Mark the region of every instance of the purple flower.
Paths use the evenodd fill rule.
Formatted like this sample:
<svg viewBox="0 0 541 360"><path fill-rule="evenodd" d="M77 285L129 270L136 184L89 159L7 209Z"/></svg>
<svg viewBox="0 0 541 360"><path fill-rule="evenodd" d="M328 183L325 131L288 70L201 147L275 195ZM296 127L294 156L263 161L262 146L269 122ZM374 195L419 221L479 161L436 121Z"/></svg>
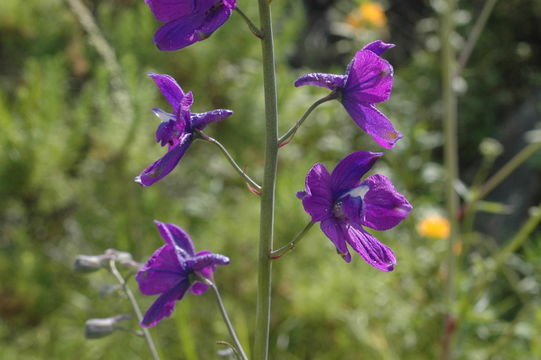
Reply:
<svg viewBox="0 0 541 360"><path fill-rule="evenodd" d="M145 0L153 13L157 20L166 23L157 30L154 37L154 41L159 49L163 51L169 51L178 50L188 46L196 42L206 39L216 30L227 21L236 5L236 0Z"/></svg>
<svg viewBox="0 0 541 360"><path fill-rule="evenodd" d="M229 264L229 257L207 251L203 251L196 253L192 241L186 232L178 226L154 221L166 244L158 249L136 275L140 291L145 295L160 295L146 312L141 325L145 327L152 327L164 318L172 314L176 301L181 300L189 288L194 295L200 295L208 289L208 285L197 280L201 277L206 278L212 281L216 265L224 265Z"/></svg>
<svg viewBox="0 0 541 360"><path fill-rule="evenodd" d="M337 251L347 263L351 261L351 256L345 243L347 243L371 265L376 268L383 271L392 271L396 262L393 252L362 227L364 226L377 230L387 230L395 226L407 217L412 207L403 195L398 193L389 179L382 175L376 174L361 181L361 177L370 169L382 153L373 153L365 151L359 151L349 155L339 162L331 174L327 170L321 163L315 164L308 173L305 181L306 190L297 193L297 197L301 199L305 210L312 218L312 222L320 222L321 229L336 247Z"/></svg>
<svg viewBox="0 0 541 360"><path fill-rule="evenodd" d="M390 97L393 81L393 68L388 62L380 57L383 52L395 46L381 41L376 41L367 45L356 53L353 59L348 66L345 75L340 75L317 73L308 74L299 78L295 81L295 86L312 85L324 87L339 93L343 105L355 122L379 144L386 148L391 148L402 136L391 123L374 105L385 101Z"/></svg>
<svg viewBox="0 0 541 360"><path fill-rule="evenodd" d="M156 141L163 146L168 145L168 152L161 158L149 166L139 175L134 180L143 186L150 186L164 177L174 169L192 142L194 138L196 130L203 130L209 123L220 121L231 115L233 111L222 109L218 109L203 113L190 113L190 107L193 102L193 96L191 92L185 94L181 88L173 78L168 75L156 74L150 73L149 75L154 81L164 96L171 105L174 113L168 113L160 109L153 109L153 111L162 121L158 127L155 136Z"/></svg>

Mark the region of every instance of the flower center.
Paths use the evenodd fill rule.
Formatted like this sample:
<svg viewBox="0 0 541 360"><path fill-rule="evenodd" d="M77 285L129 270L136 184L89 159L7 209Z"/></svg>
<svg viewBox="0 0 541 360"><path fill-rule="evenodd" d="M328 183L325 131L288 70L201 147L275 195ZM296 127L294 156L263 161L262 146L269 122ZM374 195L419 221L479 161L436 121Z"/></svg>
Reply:
<svg viewBox="0 0 541 360"><path fill-rule="evenodd" d="M338 198L333 204L332 213L335 218L342 220L347 220L352 221L358 223L362 222L364 217L363 210L363 199L365 195L369 189L367 186L363 185L350 190Z"/></svg>

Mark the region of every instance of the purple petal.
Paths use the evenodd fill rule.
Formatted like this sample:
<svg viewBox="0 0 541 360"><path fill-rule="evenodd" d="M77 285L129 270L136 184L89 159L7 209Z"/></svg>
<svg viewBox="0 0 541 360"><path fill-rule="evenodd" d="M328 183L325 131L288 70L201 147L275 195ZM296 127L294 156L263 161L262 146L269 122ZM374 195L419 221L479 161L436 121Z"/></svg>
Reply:
<svg viewBox="0 0 541 360"><path fill-rule="evenodd" d="M349 194L339 200L340 206L340 210L348 220L350 222L360 224L364 221L363 203L363 199L358 196L351 196Z"/></svg>
<svg viewBox="0 0 541 360"><path fill-rule="evenodd" d="M183 129L180 129L178 123L175 119L169 119L169 120L161 122L158 127L156 131L155 136L156 141L160 143L161 146L165 146L167 144L174 145ZM182 124L184 123L180 122Z"/></svg>
<svg viewBox="0 0 541 360"><path fill-rule="evenodd" d="M359 50L356 54L352 62L348 68L347 78L343 92L343 99L348 99L348 101L355 101L367 105L386 101L390 96L393 83L393 68L387 61L381 58L371 51L365 50Z"/></svg>
<svg viewBox="0 0 541 360"><path fill-rule="evenodd" d="M215 5L215 2L206 0L201 4L197 4L197 10L190 15L179 18L168 23L159 28L154 37L154 41L160 50L167 51L178 50L209 37L214 31L228 20L233 10L228 7L231 3Z"/></svg>
<svg viewBox="0 0 541 360"><path fill-rule="evenodd" d="M195 282L190 289L193 294L198 296L204 293L208 290L209 286L203 283L199 282Z"/></svg>
<svg viewBox="0 0 541 360"><path fill-rule="evenodd" d="M317 163L311 168L306 177L305 183L306 187L306 194L302 200L303 206L306 212L312 217L312 221L317 222L322 220L330 215L332 210L332 195L330 185L330 176L325 166L320 163Z"/></svg>
<svg viewBox="0 0 541 360"><path fill-rule="evenodd" d="M209 124L213 122L217 122L222 120L228 117L233 114L233 111L225 109L218 109L203 113L191 113L191 121L192 127L197 129L202 130Z"/></svg>
<svg viewBox="0 0 541 360"><path fill-rule="evenodd" d="M365 219L362 224L377 230L387 230L395 226L408 216L412 208L410 204L404 196L397 192L394 186L388 178L382 175L376 174L367 178L362 184L368 186L369 189L364 198Z"/></svg>
<svg viewBox="0 0 541 360"><path fill-rule="evenodd" d="M175 113L177 111L181 102L185 95L183 91L176 81L170 76L165 74L161 74L149 73L148 76L150 76L157 86L162 94L167 100L171 105Z"/></svg>
<svg viewBox="0 0 541 360"><path fill-rule="evenodd" d="M158 21L164 22L168 22L175 19L185 16L193 12L194 8L195 1L167 0L145 0L145 1Z"/></svg>
<svg viewBox="0 0 541 360"><path fill-rule="evenodd" d="M181 300L184 295L190 286L188 279L182 281L157 298L147 311L144 316L141 326L147 328L151 327L155 325L164 318L169 317L173 312L176 301Z"/></svg>
<svg viewBox="0 0 541 360"><path fill-rule="evenodd" d="M138 283L140 291L145 295L154 295L168 291L170 289L184 279L186 279L186 275L180 265L174 248L168 245L164 245L155 251L154 253L144 266L139 270L135 277L135 278Z"/></svg>
<svg viewBox="0 0 541 360"><path fill-rule="evenodd" d="M359 151L350 154L339 162L331 174L331 186L333 194L340 195L358 186L363 175L371 169L377 159L381 157L384 153L374 153L366 151Z"/></svg>
<svg viewBox="0 0 541 360"><path fill-rule="evenodd" d="M381 55L387 50L396 46L393 44L386 43L380 40L378 40L368 44L361 49L363 50L367 50L371 51L377 55L379 56Z"/></svg>
<svg viewBox="0 0 541 360"><path fill-rule="evenodd" d="M222 0L222 2L226 8L233 10L236 6L236 1L238 0Z"/></svg>
<svg viewBox="0 0 541 360"><path fill-rule="evenodd" d="M162 222L155 220L154 222L161 236L167 244L174 248L181 249L180 253L183 258L187 258L191 257L195 255L195 251L193 243L189 235L181 228L173 224L162 223Z"/></svg>
<svg viewBox="0 0 541 360"><path fill-rule="evenodd" d="M396 259L391 249L390 249L381 243L373 236L360 227L353 224L347 224L344 228L346 240L353 249L361 255L366 262L377 269L386 272L392 271L396 263Z"/></svg>
<svg viewBox="0 0 541 360"><path fill-rule="evenodd" d="M169 174L176 166L192 142L192 134L188 133L181 138L179 144L171 149L161 158L149 166L139 175L135 179L136 182L143 186L150 186Z"/></svg>
<svg viewBox="0 0 541 360"><path fill-rule="evenodd" d="M372 137L380 146L387 148L392 148L398 140L403 137L401 133L396 130L386 116L376 109L373 105L365 106L356 102L349 102L344 99L343 104L349 114L359 127Z"/></svg>
<svg viewBox="0 0 541 360"><path fill-rule="evenodd" d="M307 85L313 85L327 88L331 90L335 90L339 88L343 88L345 83L346 77L345 75L339 75L320 73L312 73L299 77L294 83L296 87Z"/></svg>
<svg viewBox="0 0 541 360"><path fill-rule="evenodd" d="M198 36L201 38L198 40L203 40L207 38L228 20L232 13L232 8L228 7L231 5L226 6L222 4L223 5L217 5L209 11L201 27L197 30Z"/></svg>
<svg viewBox="0 0 541 360"><path fill-rule="evenodd" d="M328 218L323 220L320 225L321 229L325 234L332 242L335 246L337 251L342 257L348 264L351 260L351 256L346 246L345 237L343 233L343 226L339 222L332 218Z"/></svg>
<svg viewBox="0 0 541 360"><path fill-rule="evenodd" d="M185 262L192 270L204 273L203 269L211 266L220 265L226 265L230 263L229 258L223 255L211 253L211 252L206 251L199 253L194 257L188 259L187 258Z"/></svg>

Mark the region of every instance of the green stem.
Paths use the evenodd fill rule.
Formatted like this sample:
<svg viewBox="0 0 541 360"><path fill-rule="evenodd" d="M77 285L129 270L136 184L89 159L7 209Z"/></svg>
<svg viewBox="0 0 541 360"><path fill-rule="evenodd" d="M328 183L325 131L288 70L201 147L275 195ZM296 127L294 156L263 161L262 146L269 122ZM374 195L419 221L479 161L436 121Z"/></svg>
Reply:
<svg viewBox="0 0 541 360"><path fill-rule="evenodd" d="M251 177L242 170L242 169L236 162L231 155L223 145L218 141L199 130L196 130L199 136L204 140L213 144L217 146L225 156L229 162L238 173L247 181L250 186L259 192L261 192L261 186L251 179Z"/></svg>
<svg viewBox="0 0 541 360"><path fill-rule="evenodd" d="M268 0L258 0L261 29L263 34L262 43L262 53L266 125L265 126L265 158L263 188L261 196L260 221L260 235L258 259L258 287L256 305L256 324L254 337L253 358L259 360L266 360L268 356L268 350L270 323L271 295L271 281L272 265L269 255L272 249L274 226L275 194L278 145L278 124L275 63L270 4Z"/></svg>
<svg viewBox="0 0 541 360"><path fill-rule="evenodd" d="M280 147L285 145L291 141L296 132L302 124L315 108L321 104L328 101L338 98L338 94L335 90L328 95L318 100L311 105L297 122L282 136L278 140L279 145Z"/></svg>
<svg viewBox="0 0 541 360"><path fill-rule="evenodd" d="M140 308L133 294L127 285L127 283L116 267L115 259L111 259L109 262L109 268L111 272L115 277L121 285L124 292L128 298L136 315L140 324L143 320L143 316ZM142 328L142 331L153 360L159 360L159 356L149 331L147 328Z"/></svg>
<svg viewBox="0 0 541 360"><path fill-rule="evenodd" d="M243 19L245 21L249 28L252 33L257 37L261 39L263 36L262 32L253 22L239 7L235 7L235 9Z"/></svg>
<svg viewBox="0 0 541 360"><path fill-rule="evenodd" d="M523 163L531 156L536 152L541 149L541 142L536 142L530 144L524 148L516 155L510 160L498 171L482 186L477 194L475 194L474 198L476 201L482 199L503 181L519 166Z"/></svg>
<svg viewBox="0 0 541 360"><path fill-rule="evenodd" d="M448 239L446 267L446 284L444 292L444 299L446 311L442 348L442 360L448 360L452 359L453 338L456 326L454 313L455 293L455 255L454 250L459 234L457 215L459 207L459 199L454 187L455 182L458 178L457 114L457 98L452 86L455 69L455 53L450 40L455 27L453 18L456 7L455 0L447 0L445 9L441 16L442 74L443 121L445 138L444 155L444 162L447 176L446 183L447 210L450 221L451 233Z"/></svg>
<svg viewBox="0 0 541 360"><path fill-rule="evenodd" d="M203 282L212 288L216 296L220 311L224 321L226 325L230 335L235 345L235 349L241 358L243 360L247 360L248 358L240 342L228 315L223 302L219 291L215 284L210 280L205 278L201 278Z"/></svg>
<svg viewBox="0 0 541 360"><path fill-rule="evenodd" d="M498 0L487 0L484 5L482 10L473 27L469 35L465 45L460 53L457 67L455 71L455 77L461 76L460 75L471 55L476 44L497 1Z"/></svg>
<svg viewBox="0 0 541 360"><path fill-rule="evenodd" d="M302 231L297 234L292 241L280 248L270 253L270 258L273 260L279 259L293 249L296 245L308 232L315 223L311 221L305 226L305 227Z"/></svg>

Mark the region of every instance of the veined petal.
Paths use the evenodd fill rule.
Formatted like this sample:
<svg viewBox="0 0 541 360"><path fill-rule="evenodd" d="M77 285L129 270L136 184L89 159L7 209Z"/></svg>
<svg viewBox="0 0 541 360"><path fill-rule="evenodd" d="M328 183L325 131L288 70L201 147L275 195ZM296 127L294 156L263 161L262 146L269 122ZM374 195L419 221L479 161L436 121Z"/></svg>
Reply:
<svg viewBox="0 0 541 360"><path fill-rule="evenodd" d="M201 40L196 31L202 26L205 19L204 13L193 13L189 15L169 22L160 27L156 32L154 36L154 41L159 49L163 51L172 51L181 49L194 43Z"/></svg>
<svg viewBox="0 0 541 360"><path fill-rule="evenodd" d="M325 234L332 242L335 246L337 251L342 257L348 264L351 260L351 256L348 249L347 250L346 241L343 231L343 227L340 222L335 219L331 217L322 221L320 225L321 229Z"/></svg>
<svg viewBox="0 0 541 360"><path fill-rule="evenodd" d="M340 75L320 73L311 73L300 77L295 81L294 85L297 87L307 85L313 85L328 88L326 89L335 90L341 88L343 88L346 80L346 75Z"/></svg>
<svg viewBox="0 0 541 360"><path fill-rule="evenodd" d="M170 76L165 74L161 74L149 73L148 76L152 78L162 94L171 105L175 113L177 112L180 104L185 95L182 89L175 80Z"/></svg>
<svg viewBox="0 0 541 360"><path fill-rule="evenodd" d="M193 243L189 235L181 228L173 224L162 223L162 222L155 220L154 222L161 236L167 244L174 248L181 249L180 253L184 259L192 257L195 255L195 251Z"/></svg>
<svg viewBox="0 0 541 360"><path fill-rule="evenodd" d="M225 109L217 109L208 112L202 113L191 113L191 121L192 127L197 129L202 130L209 124L213 122L217 122L222 120L228 117L233 114L233 111Z"/></svg>
<svg viewBox="0 0 541 360"><path fill-rule="evenodd" d="M187 279L180 282L169 290L157 298L147 311L144 316L141 326L147 328L151 327L155 325L164 318L169 317L173 312L176 301L181 300L190 286L188 279Z"/></svg>
<svg viewBox="0 0 541 360"><path fill-rule="evenodd" d="M394 44L386 43L380 40L378 40L368 44L364 47L363 46L362 50L367 50L371 51L377 55L380 56L387 50L396 46Z"/></svg>
<svg viewBox="0 0 541 360"><path fill-rule="evenodd" d="M354 121L381 146L387 148L392 148L398 140L403 137L401 133L396 130L386 116L379 111L372 105L366 106L354 101L343 98L343 105Z"/></svg>
<svg viewBox="0 0 541 360"><path fill-rule="evenodd" d="M354 100L365 105L383 102L389 98L391 93L393 82L393 68L388 62L369 50L359 50L356 54L348 68L347 78L343 92L343 97L352 101Z"/></svg>
<svg viewBox="0 0 541 360"><path fill-rule="evenodd" d="M174 248L168 245L164 245L155 251L151 257L146 263L138 272L135 277L141 292L145 295L154 295L166 292L181 281L186 279L186 275L179 264Z"/></svg>
<svg viewBox="0 0 541 360"><path fill-rule="evenodd" d="M229 7L229 3L227 7L222 3L211 8L211 9L206 16L202 24L196 31L197 36L199 37L199 40L203 40L207 38L228 20L232 13L232 8Z"/></svg>
<svg viewBox="0 0 541 360"><path fill-rule="evenodd" d="M136 182L143 186L150 186L169 174L176 166L192 142L192 134L185 134L180 140L179 144L171 149L161 158L149 166L139 175L135 179Z"/></svg>
<svg viewBox="0 0 541 360"><path fill-rule="evenodd" d="M306 187L306 191L302 199L303 206L305 210L312 218L314 222L320 221L331 215L332 207L332 194L330 186L330 176L327 170L323 164L317 163L311 168L306 177L305 183Z"/></svg>
<svg viewBox="0 0 541 360"><path fill-rule="evenodd" d="M196 256L186 260L186 263L192 270L202 272L203 269L211 266L220 265L226 265L230 263L230 259L223 255L219 254L215 254L211 252L207 251L202 251L204 252L199 252Z"/></svg>
<svg viewBox="0 0 541 360"><path fill-rule="evenodd" d="M194 7L195 1L166 0L145 0L145 1L158 21L164 22L168 22L172 20L186 16L194 11Z"/></svg>
<svg viewBox="0 0 541 360"><path fill-rule="evenodd" d="M394 186L388 178L380 174L376 174L369 177L363 181L362 185L367 185L369 189L364 198L364 208L365 218L362 224L376 230L387 230L397 225L408 216L412 208L411 204L407 200L403 195L397 192Z"/></svg>
<svg viewBox="0 0 541 360"><path fill-rule="evenodd" d="M331 179L331 185L332 191L335 196L343 195L343 193L352 189L358 186L363 175L371 169L377 159L381 157L384 153L374 153L366 151L359 151L350 154L339 162L334 169L330 177Z"/></svg>
<svg viewBox="0 0 541 360"><path fill-rule="evenodd" d="M344 228L346 240L353 249L360 254L367 263L379 270L386 272L392 271L396 263L396 259L391 249L384 245L372 235L357 225L353 224L347 224Z"/></svg>

